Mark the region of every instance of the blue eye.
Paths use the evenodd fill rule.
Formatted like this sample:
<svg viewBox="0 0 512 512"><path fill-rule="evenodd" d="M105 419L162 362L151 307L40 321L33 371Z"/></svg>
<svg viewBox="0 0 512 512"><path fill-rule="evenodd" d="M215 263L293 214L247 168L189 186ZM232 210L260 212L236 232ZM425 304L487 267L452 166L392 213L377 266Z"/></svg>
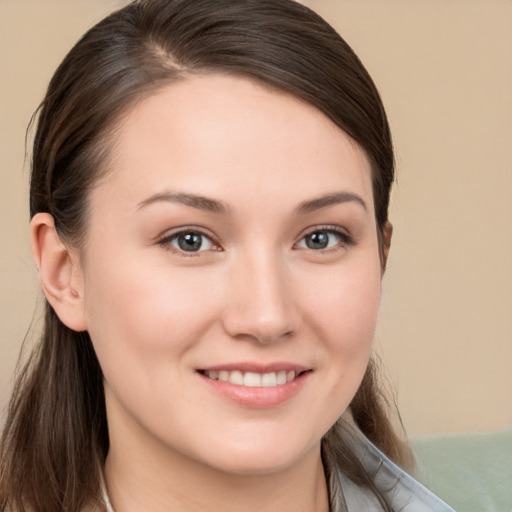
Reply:
<svg viewBox="0 0 512 512"><path fill-rule="evenodd" d="M178 250L184 252L193 253L215 249L215 245L210 238L200 232L192 231L183 231L165 238L160 243L164 245L169 245Z"/></svg>
<svg viewBox="0 0 512 512"><path fill-rule="evenodd" d="M348 235L332 230L319 230L311 232L302 238L297 245L297 247L315 250L323 250L332 248L342 243L349 243Z"/></svg>

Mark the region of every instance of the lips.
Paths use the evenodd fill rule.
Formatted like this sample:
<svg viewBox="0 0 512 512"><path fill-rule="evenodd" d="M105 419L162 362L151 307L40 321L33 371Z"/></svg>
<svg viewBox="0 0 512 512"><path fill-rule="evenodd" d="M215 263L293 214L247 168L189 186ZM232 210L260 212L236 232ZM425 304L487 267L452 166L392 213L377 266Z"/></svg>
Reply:
<svg viewBox="0 0 512 512"><path fill-rule="evenodd" d="M299 393L312 373L313 369L287 363L278 363L270 365L262 365L246 363L239 363L213 367L197 370L203 381L213 391L217 394L244 407L255 408L271 408L286 402Z"/></svg>

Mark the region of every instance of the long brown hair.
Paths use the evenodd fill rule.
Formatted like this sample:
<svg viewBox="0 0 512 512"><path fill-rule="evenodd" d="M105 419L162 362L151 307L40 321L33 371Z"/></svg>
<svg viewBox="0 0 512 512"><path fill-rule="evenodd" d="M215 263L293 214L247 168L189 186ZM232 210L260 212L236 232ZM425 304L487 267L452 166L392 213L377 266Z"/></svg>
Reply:
<svg viewBox="0 0 512 512"><path fill-rule="evenodd" d="M69 246L80 247L87 228L89 190L105 172L116 125L132 105L159 89L190 74L216 72L247 77L295 95L318 108L356 141L371 162L373 190L378 233L381 244L387 217L390 189L394 176L394 158L389 126L377 89L359 59L343 39L319 15L291 0L138 0L113 13L87 32L64 59L52 78L39 112L33 149L30 194L30 213L47 212L53 216L58 234ZM75 332L65 326L46 301L44 329L39 344L18 377L9 408L0 448L0 509L46 512L78 512L93 501L101 505L99 493L100 473L109 445L101 369L88 334ZM351 406L355 422L372 441L398 463L406 461L408 452L392 428L376 378L372 361ZM346 431L340 422L327 434L323 445L324 457L333 457L353 479L379 493L357 459L351 455ZM379 495L384 510L388 506Z"/></svg>

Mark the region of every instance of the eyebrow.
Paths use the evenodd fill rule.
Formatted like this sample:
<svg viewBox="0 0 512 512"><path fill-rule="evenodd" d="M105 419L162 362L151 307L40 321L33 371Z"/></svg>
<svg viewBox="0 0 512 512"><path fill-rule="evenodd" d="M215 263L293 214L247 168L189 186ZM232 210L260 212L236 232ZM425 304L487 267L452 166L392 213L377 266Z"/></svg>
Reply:
<svg viewBox="0 0 512 512"><path fill-rule="evenodd" d="M338 192L329 194L301 203L297 209L297 214L306 214L325 208L338 204L349 202L354 202L362 207L365 211L369 211L365 202L359 195L347 191Z"/></svg>
<svg viewBox="0 0 512 512"><path fill-rule="evenodd" d="M227 215L229 211L228 206L223 202L202 196L185 193L179 193L166 192L155 194L137 204L137 209L139 210L155 203L164 202L178 203L205 211L218 214Z"/></svg>
<svg viewBox="0 0 512 512"><path fill-rule="evenodd" d="M138 211L152 204L160 202L169 202L182 204L196 208L205 211L223 215L229 215L229 207L223 202L195 194L165 192L155 194L137 204ZM349 202L354 202L358 204L367 212L367 206L364 200L358 195L354 193L346 191L342 191L325 195L311 200L306 201L300 204L296 211L297 214L302 215L309 213L338 204Z"/></svg>

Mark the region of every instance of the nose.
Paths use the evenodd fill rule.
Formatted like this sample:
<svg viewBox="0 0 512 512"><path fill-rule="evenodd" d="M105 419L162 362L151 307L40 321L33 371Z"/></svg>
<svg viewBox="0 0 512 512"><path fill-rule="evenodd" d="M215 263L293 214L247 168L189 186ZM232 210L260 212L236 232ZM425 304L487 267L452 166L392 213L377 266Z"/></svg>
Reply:
<svg viewBox="0 0 512 512"><path fill-rule="evenodd" d="M269 251L261 251L246 257L240 256L230 270L229 287L228 291L229 297L223 317L224 327L227 333L235 338L255 340L263 344L269 344L277 342L291 336L295 331L298 325L298 316L286 266L277 255L273 254Z"/></svg>

